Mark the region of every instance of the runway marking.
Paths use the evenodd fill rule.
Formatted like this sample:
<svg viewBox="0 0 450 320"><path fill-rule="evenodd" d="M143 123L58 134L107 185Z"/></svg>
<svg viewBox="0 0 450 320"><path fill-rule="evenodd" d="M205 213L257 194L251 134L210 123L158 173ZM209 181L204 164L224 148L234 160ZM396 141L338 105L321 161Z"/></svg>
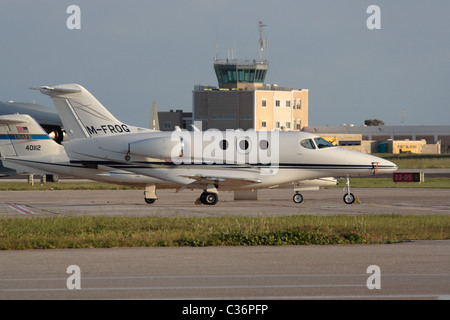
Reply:
<svg viewBox="0 0 450 320"><path fill-rule="evenodd" d="M170 276L113 276L91 277L83 277L84 280L112 280L155 279L187 279L226 278L247 278L284 277L282 278L291 277L367 277L367 274L266 274L256 275L196 275L176 276L178 275ZM0 281L10 282L11 281L64 281L68 278L0 278ZM442 277L450 277L450 274L383 274L383 277L435 277L433 276Z"/></svg>
<svg viewBox="0 0 450 320"><path fill-rule="evenodd" d="M3 204L16 211L22 214L28 215L32 215L35 214L35 213L22 207L22 206L14 204L3 203Z"/></svg>
<svg viewBox="0 0 450 320"><path fill-rule="evenodd" d="M54 292L58 291L73 292L100 291L121 291L132 290L136 291L167 290L181 290L186 289L191 290L196 289L215 290L220 289L224 290L229 289L260 289L289 288L332 288L355 287L367 287L364 285L330 285L287 285L245 286L211 286L169 287L134 287L126 288L122 287L116 288L82 288L78 290L70 290L66 288L31 289L4 289L0 291L7 292ZM213 297L209 296L205 297L200 296L188 298L192 300L259 300L266 299L273 300L282 299L280 300L293 299L297 300L306 299L306 300L317 299L321 300L328 299L425 299L450 300L450 296L446 294L414 294L410 295L404 294L399 294L385 295L376 294L372 295L338 295L296 296L241 296L219 297ZM185 299L185 297L181 296L179 297L163 298L159 297L155 298L145 298L150 300L154 299L159 300L174 300Z"/></svg>
<svg viewBox="0 0 450 320"><path fill-rule="evenodd" d="M361 295L345 295L345 289L343 288L366 288L366 281L350 284L321 283L303 284L281 284L227 285L219 284L215 285L214 283L201 285L190 284L174 286L143 286L139 287L133 286L128 287L124 286L114 286L114 282L112 287L89 287L89 281L83 282L85 286L78 290L70 290L65 287L49 288L1 288L0 292L7 293L20 292L24 294L28 293L47 292L73 292L69 294L93 292L120 292L130 291L143 292L147 291L161 294L171 292L177 290L181 292L187 290L198 290L197 295L188 299L211 299L216 300L243 299L247 300L266 299L274 300L275 299L332 299L431 299L446 300L450 299L449 293L423 294L380 294L380 292L370 295L362 293ZM94 281L97 280L133 280L146 279L150 280L203 279L220 280L218 279L267 278L272 277L277 279L288 278L326 278L330 279L346 277L348 279L366 278L368 274L271 274L241 275L238 274L234 275L177 275L169 276L165 275L157 276L113 276L85 277L81 279ZM291 289L306 290L309 288L324 289L341 288L344 295L304 295L268 296L247 296L239 295L240 290L256 290ZM66 281L66 277L58 278L25 278L21 279L13 278L0 278L0 283L6 284L7 283L11 284L15 282L32 281L35 283L53 281ZM446 273L437 274L419 273L414 274L384 274L383 277L443 277L448 278L450 274ZM223 297L213 297L209 295L202 294L200 290L231 290L237 296ZM169 300L184 299L183 296L177 297L164 298L158 297L157 299ZM145 299L153 299L151 296Z"/></svg>
<svg viewBox="0 0 450 320"><path fill-rule="evenodd" d="M334 299L429 299L446 300L450 300L450 295L428 294L422 295L365 295L357 296L355 295L331 296L272 296L232 297L190 297L189 300L266 300L285 300L290 299L299 300L304 299L308 300L315 299L323 300ZM172 298L164 299L158 298L154 299L150 298L149 300L175 300L186 299L179 296L179 298Z"/></svg>
<svg viewBox="0 0 450 320"><path fill-rule="evenodd" d="M54 291L112 291L135 290L161 290L202 289L254 289L277 288L305 288L338 287L366 287L366 284L354 284L356 285L348 284L349 285L343 284L309 284L307 285L253 285L247 286L243 285L231 286L180 286L158 287L108 287L98 288L94 287L90 288L82 288L78 290L70 290L66 288L32 288L10 289L4 289L1 291L12 292L31 292Z"/></svg>
<svg viewBox="0 0 450 320"><path fill-rule="evenodd" d="M175 275L171 276L121 276L99 277L83 277L84 280L122 280L145 279L184 279L227 278L260 278L271 277L275 278L278 277L282 278L297 277L368 277L367 273L346 273L342 274L338 273L325 273L323 274L318 273L314 274L239 274L210 275L188 276L179 276ZM450 273L385 273L382 277L450 277ZM67 280L67 278L0 278L0 281L54 281Z"/></svg>

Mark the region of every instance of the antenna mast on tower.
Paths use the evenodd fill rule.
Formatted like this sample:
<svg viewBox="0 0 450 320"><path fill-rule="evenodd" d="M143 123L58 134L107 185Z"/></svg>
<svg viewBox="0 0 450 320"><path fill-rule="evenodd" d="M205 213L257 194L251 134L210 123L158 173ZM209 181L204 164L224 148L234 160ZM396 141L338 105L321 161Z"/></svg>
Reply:
<svg viewBox="0 0 450 320"><path fill-rule="evenodd" d="M259 60L262 61L263 61L263 52L267 45L267 41L263 39L263 27L267 26L268 25L264 25L262 21L259 21Z"/></svg>

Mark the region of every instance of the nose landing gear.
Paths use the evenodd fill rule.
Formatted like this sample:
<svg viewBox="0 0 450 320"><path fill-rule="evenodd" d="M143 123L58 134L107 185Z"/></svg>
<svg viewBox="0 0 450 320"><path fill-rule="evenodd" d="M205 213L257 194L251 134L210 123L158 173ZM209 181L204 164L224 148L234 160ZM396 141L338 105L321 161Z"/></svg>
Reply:
<svg viewBox="0 0 450 320"><path fill-rule="evenodd" d="M346 193L343 198L344 202L347 204L351 204L355 202L355 198L353 194L350 191L350 180L348 175L347 174L346 182L346 186L344 189L344 190Z"/></svg>
<svg viewBox="0 0 450 320"><path fill-rule="evenodd" d="M303 200L303 196L298 192L297 191L295 195L294 193L293 199L294 203L297 203L298 204L302 202Z"/></svg>

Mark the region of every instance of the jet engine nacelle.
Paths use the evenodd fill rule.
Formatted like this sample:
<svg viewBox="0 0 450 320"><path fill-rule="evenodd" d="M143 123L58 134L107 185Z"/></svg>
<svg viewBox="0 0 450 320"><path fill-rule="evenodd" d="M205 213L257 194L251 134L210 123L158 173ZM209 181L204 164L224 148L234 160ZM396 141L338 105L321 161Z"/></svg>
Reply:
<svg viewBox="0 0 450 320"><path fill-rule="evenodd" d="M160 137L156 138L151 138L129 143L129 154L136 155L165 160L178 158L183 157L184 149L184 142L182 137L180 137L175 141L168 137Z"/></svg>

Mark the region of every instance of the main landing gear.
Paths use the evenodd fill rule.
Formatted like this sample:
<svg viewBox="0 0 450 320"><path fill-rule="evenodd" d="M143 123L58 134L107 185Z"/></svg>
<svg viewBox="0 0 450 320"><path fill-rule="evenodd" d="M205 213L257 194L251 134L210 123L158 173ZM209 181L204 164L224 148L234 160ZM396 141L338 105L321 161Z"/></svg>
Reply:
<svg viewBox="0 0 450 320"><path fill-rule="evenodd" d="M198 200L203 204L208 205L215 205L218 201L218 185L212 184L207 184L206 188L200 196Z"/></svg>
<svg viewBox="0 0 450 320"><path fill-rule="evenodd" d="M144 199L147 204L152 204L157 200L156 191L156 185L146 185L144 193Z"/></svg>
<svg viewBox="0 0 450 320"><path fill-rule="evenodd" d="M207 205L215 205L218 201L218 194L216 193L212 193L205 191L200 195L200 199L199 197L201 203Z"/></svg>

